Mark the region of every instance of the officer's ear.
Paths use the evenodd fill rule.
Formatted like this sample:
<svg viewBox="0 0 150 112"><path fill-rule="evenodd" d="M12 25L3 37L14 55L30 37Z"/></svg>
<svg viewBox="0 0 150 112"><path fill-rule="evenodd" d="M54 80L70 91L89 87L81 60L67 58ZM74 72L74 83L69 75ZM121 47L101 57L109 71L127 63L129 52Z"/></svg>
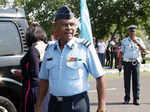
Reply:
<svg viewBox="0 0 150 112"><path fill-rule="evenodd" d="M54 22L53 25L53 32L55 32L55 34L59 34L58 33L58 27L56 22ZM55 36L57 35L53 35Z"/></svg>
<svg viewBox="0 0 150 112"><path fill-rule="evenodd" d="M52 26L53 24L53 30L57 29L56 28L56 22L53 22Z"/></svg>

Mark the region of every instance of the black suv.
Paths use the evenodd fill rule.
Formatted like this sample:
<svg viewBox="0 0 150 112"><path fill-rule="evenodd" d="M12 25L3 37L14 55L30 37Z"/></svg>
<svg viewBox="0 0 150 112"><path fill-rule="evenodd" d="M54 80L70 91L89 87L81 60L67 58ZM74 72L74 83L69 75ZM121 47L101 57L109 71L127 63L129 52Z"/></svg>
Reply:
<svg viewBox="0 0 150 112"><path fill-rule="evenodd" d="M21 101L22 97L21 90L22 85L20 77L14 74L12 73L19 68L20 60L23 57L27 50L28 49L26 44L25 37L25 32L28 26L25 15L24 9L20 8L2 8L4 9L0 9L0 112L21 112L21 105L22 107Z"/></svg>

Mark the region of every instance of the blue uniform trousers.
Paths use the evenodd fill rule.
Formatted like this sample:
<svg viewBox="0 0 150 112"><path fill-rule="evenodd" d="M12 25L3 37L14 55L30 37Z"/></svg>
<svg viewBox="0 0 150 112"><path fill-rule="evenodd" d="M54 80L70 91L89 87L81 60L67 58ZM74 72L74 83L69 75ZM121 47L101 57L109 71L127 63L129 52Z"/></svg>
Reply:
<svg viewBox="0 0 150 112"><path fill-rule="evenodd" d="M129 101L130 99L130 88L131 82L130 84L131 80L131 76L132 78L132 84L133 96L134 100L139 99L140 91L140 65L137 61L135 62L124 62L124 81L125 95L124 99L125 101Z"/></svg>
<svg viewBox="0 0 150 112"><path fill-rule="evenodd" d="M62 97L59 99L58 97L51 95L51 99L50 99L48 112L89 112L89 99L87 93L88 92L83 92L83 93L71 96L68 96Z"/></svg>

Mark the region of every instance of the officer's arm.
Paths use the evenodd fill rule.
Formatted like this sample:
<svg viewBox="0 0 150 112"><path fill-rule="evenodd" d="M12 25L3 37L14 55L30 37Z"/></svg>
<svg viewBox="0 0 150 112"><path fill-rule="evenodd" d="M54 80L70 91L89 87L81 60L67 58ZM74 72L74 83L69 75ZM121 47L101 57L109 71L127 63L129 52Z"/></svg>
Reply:
<svg viewBox="0 0 150 112"><path fill-rule="evenodd" d="M120 52L118 65L118 70L120 71L122 67L123 54L124 53Z"/></svg>
<svg viewBox="0 0 150 112"><path fill-rule="evenodd" d="M136 45L140 48L140 50L145 53L147 52L145 48L135 39L132 41L137 44Z"/></svg>
<svg viewBox="0 0 150 112"><path fill-rule="evenodd" d="M37 99L36 108L36 112L43 112L41 110L41 106L44 99L47 94L48 90L49 84L48 80L46 80L40 79L40 82L38 92Z"/></svg>
<svg viewBox="0 0 150 112"><path fill-rule="evenodd" d="M106 84L104 79L104 75L96 79L97 85L95 86L97 86L98 100L98 108L97 112L106 112L106 104L105 106L106 102L105 103L106 99Z"/></svg>

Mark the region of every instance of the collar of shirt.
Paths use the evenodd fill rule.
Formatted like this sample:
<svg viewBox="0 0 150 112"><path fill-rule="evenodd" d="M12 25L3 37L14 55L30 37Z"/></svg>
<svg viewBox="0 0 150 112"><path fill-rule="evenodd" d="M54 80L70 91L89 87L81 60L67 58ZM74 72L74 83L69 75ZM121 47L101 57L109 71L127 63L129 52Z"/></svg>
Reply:
<svg viewBox="0 0 150 112"><path fill-rule="evenodd" d="M127 38L129 39L127 40L132 41L130 37ZM135 37L136 40L139 40L137 39L139 38Z"/></svg>
<svg viewBox="0 0 150 112"><path fill-rule="evenodd" d="M76 38L74 37L70 40L69 40L65 46L67 46L71 49L75 46L75 42ZM53 48L54 48L54 50L58 48L59 47L59 43L57 39L56 41Z"/></svg>
<svg viewBox="0 0 150 112"><path fill-rule="evenodd" d="M68 41L66 45L70 48L72 49L75 45L75 42L76 38L74 36L72 39Z"/></svg>
<svg viewBox="0 0 150 112"><path fill-rule="evenodd" d="M59 44L58 45L58 40L56 40L54 46L53 44L53 49L56 50Z"/></svg>

